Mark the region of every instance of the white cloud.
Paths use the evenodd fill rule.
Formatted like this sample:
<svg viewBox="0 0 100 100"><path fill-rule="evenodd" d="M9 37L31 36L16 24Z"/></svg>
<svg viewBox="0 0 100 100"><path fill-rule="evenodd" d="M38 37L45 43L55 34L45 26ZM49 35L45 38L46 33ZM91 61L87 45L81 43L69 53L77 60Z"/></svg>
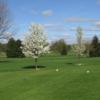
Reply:
<svg viewBox="0 0 100 100"><path fill-rule="evenodd" d="M99 6L100 4L100 0L96 0L96 2Z"/></svg>
<svg viewBox="0 0 100 100"><path fill-rule="evenodd" d="M63 26L61 27L57 27L53 28L54 31L59 32L65 32L66 30L67 29Z"/></svg>
<svg viewBox="0 0 100 100"><path fill-rule="evenodd" d="M86 27L82 28L84 32L85 31L100 31L100 29L99 28L94 26L95 27ZM72 27L68 29L71 31L76 31L77 29L77 27Z"/></svg>
<svg viewBox="0 0 100 100"><path fill-rule="evenodd" d="M48 23L49 24L44 24L44 27L49 28L58 26L58 24Z"/></svg>
<svg viewBox="0 0 100 100"><path fill-rule="evenodd" d="M94 23L97 25L95 26L100 27L100 21Z"/></svg>
<svg viewBox="0 0 100 100"><path fill-rule="evenodd" d="M52 16L53 15L53 11L49 9L44 11L43 10L42 15L47 17L49 16Z"/></svg>
<svg viewBox="0 0 100 100"><path fill-rule="evenodd" d="M68 33L64 33L66 34L53 35L50 39L49 37L49 42L51 42L56 41L60 39L64 39L66 42L66 43L70 44L75 43L75 37L74 37ZM73 38L74 38L74 39L73 40Z"/></svg>
<svg viewBox="0 0 100 100"><path fill-rule="evenodd" d="M65 22L95 22L100 21L100 20L96 19L83 18L67 18L66 17Z"/></svg>
<svg viewBox="0 0 100 100"><path fill-rule="evenodd" d="M56 32L63 32L64 33L68 31L68 30L72 31L76 31L77 29L77 27L65 27L64 25L56 24L44 24L44 27L48 30ZM83 29L83 31L100 31L100 27L99 29L100 25L100 21L96 21L98 22L95 22L95 26L86 27L82 27Z"/></svg>
<svg viewBox="0 0 100 100"><path fill-rule="evenodd" d="M47 24L44 24L44 27L49 30L57 32L65 32L67 28L65 26L61 24L58 24L51 23Z"/></svg>

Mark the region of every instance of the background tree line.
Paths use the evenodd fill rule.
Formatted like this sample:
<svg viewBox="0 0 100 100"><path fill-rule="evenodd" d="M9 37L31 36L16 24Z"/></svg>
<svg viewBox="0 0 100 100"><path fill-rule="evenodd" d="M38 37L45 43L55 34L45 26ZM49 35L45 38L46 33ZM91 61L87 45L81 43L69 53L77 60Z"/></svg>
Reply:
<svg viewBox="0 0 100 100"><path fill-rule="evenodd" d="M67 45L64 39L60 39L56 41L53 41L50 46L51 53L52 52L57 53L61 55L67 55L69 50L70 50L70 45Z"/></svg>
<svg viewBox="0 0 100 100"><path fill-rule="evenodd" d="M6 43L0 43L0 52L5 52L8 58L9 57L14 58L21 57L25 57L25 56L22 51L21 46L22 48L22 41L20 40L16 40L13 38L12 38ZM78 44L68 45L64 40L65 39L58 39L60 40L54 41L50 44L50 49L51 53L57 53L61 55L67 55L68 53L68 52L72 51L72 49L73 45L74 45L74 48L75 46L78 47L75 45L79 45ZM85 55L91 57L100 57L100 44L99 40L97 36L94 36L91 42L89 43L85 43L83 44L85 48L83 51L83 55ZM74 49L75 51L75 47Z"/></svg>

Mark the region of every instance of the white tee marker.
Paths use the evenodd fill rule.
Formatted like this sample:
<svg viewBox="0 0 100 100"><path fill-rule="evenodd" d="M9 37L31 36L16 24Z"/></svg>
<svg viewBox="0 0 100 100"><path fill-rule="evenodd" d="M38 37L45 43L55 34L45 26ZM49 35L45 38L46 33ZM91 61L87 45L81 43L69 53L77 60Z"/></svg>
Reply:
<svg viewBox="0 0 100 100"><path fill-rule="evenodd" d="M56 71L57 72L60 70L57 68Z"/></svg>
<svg viewBox="0 0 100 100"><path fill-rule="evenodd" d="M89 74L90 72L90 70L87 70L86 73Z"/></svg>

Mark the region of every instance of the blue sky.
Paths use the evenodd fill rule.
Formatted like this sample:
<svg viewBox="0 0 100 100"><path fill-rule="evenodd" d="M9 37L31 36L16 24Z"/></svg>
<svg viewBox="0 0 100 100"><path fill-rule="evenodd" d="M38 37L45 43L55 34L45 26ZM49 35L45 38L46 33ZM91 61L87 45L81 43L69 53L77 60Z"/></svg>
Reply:
<svg viewBox="0 0 100 100"><path fill-rule="evenodd" d="M48 38L49 42L50 41L56 40L60 38L64 38L67 42L68 43L72 43L76 41L76 28L79 26L83 27L84 37L85 40L87 41L91 39L94 35L96 35L100 36L100 0L7 0L11 12L11 16L16 33L17 33L15 37L18 38L23 39L24 35L28 30L30 24L33 23L39 23L44 25Z"/></svg>

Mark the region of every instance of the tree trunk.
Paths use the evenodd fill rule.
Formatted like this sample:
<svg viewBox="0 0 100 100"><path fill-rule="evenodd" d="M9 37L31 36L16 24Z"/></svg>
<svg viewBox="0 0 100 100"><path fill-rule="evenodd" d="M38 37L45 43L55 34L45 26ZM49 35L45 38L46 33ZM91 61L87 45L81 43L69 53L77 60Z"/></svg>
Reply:
<svg viewBox="0 0 100 100"><path fill-rule="evenodd" d="M35 59L35 66L36 70L38 70L38 66L37 63L38 59L36 57Z"/></svg>
<svg viewBox="0 0 100 100"><path fill-rule="evenodd" d="M77 64L80 64L80 51L77 56Z"/></svg>

